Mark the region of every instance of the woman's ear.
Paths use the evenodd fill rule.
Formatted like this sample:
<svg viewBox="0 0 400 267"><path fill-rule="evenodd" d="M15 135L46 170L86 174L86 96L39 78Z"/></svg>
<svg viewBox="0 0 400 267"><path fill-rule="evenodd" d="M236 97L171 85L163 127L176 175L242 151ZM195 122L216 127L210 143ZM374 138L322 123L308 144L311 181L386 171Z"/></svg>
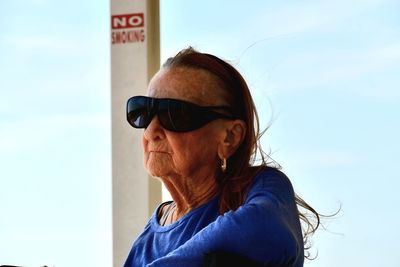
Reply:
<svg viewBox="0 0 400 267"><path fill-rule="evenodd" d="M242 142L245 136L246 130L246 126L243 120L234 120L232 121L226 121L223 137L219 146L218 150L218 154L221 159L225 158L229 158L235 152Z"/></svg>

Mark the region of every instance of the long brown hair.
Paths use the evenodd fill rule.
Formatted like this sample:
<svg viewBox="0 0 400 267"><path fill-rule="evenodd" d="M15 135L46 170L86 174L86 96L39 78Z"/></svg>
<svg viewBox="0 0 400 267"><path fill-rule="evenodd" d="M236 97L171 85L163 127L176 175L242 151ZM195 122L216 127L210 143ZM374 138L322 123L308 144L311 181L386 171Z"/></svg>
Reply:
<svg viewBox="0 0 400 267"><path fill-rule="evenodd" d="M268 168L279 168L278 164L271 164L270 157L264 153L260 145L260 138L265 131L260 132L259 125L259 118L248 86L241 74L231 65L225 61L213 55L199 52L190 47L181 51L174 57L169 58L162 66L166 68L175 68L182 67L206 70L214 76L228 93L228 102L233 109L234 116L244 121L247 126L244 140L232 156L228 159L226 171L222 173L218 179L218 183L220 191L219 211L222 214L230 210L235 210L243 204L249 187L257 173ZM309 236L315 232L320 224L320 214L315 210L305 201L296 194L295 198L297 206L301 209L299 216L303 223L303 233L304 243L307 243ZM255 167L256 154L261 157L261 163ZM309 254L305 253L307 259ZM311 246L304 246L307 249Z"/></svg>

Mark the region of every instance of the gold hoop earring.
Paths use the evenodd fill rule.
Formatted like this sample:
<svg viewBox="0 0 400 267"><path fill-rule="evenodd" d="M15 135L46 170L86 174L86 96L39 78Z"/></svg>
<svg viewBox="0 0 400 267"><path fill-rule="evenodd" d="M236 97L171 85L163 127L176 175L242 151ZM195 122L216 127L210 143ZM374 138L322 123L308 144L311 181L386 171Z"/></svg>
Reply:
<svg viewBox="0 0 400 267"><path fill-rule="evenodd" d="M227 162L226 158L223 158L222 161L221 168L222 172L225 172L227 167Z"/></svg>

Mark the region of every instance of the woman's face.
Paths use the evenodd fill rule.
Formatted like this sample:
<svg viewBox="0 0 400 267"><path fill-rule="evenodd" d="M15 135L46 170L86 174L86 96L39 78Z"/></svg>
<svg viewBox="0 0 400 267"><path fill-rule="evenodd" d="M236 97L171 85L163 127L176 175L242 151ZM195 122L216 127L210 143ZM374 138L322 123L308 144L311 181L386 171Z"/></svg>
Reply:
<svg viewBox="0 0 400 267"><path fill-rule="evenodd" d="M153 176L160 177L170 177L179 176L188 177L206 175L215 175L218 170L220 162L217 151L218 144L220 143L224 132L222 125L221 120L215 120L196 130L182 133L172 132L164 129L159 122L156 115L150 124L145 130L142 138L144 154L144 164L149 173ZM218 86L214 77L203 70L198 70L186 68L174 68L170 69L166 68L159 71L150 82L148 90L148 96L158 98L173 98L188 101L196 104L205 106L220 105L228 104L223 100L222 91Z"/></svg>

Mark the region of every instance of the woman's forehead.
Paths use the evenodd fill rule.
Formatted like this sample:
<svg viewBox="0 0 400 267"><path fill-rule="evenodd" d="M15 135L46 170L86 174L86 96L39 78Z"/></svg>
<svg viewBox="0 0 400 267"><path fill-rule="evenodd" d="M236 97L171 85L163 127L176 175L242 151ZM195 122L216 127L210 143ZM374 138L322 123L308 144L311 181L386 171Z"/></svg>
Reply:
<svg viewBox="0 0 400 267"><path fill-rule="evenodd" d="M217 80L213 75L202 69L180 68L163 68L157 73L149 83L148 92L148 96L159 98L174 98L189 101L201 105L219 105L225 102L222 97L223 91Z"/></svg>

